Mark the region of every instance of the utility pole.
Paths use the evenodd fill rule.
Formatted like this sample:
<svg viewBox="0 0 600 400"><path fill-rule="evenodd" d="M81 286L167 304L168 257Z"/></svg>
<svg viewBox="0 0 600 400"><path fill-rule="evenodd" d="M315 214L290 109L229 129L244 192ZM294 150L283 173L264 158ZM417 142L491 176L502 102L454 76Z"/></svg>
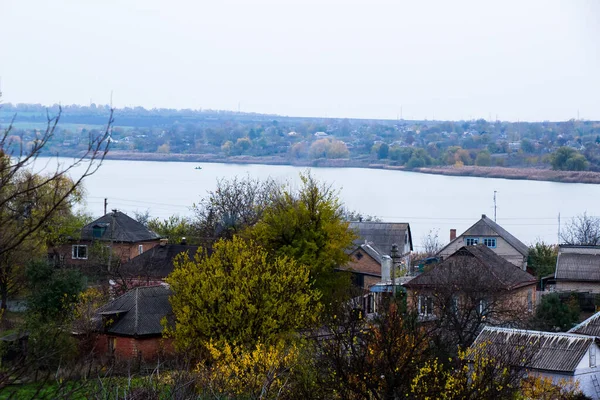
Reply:
<svg viewBox="0 0 600 400"><path fill-rule="evenodd" d="M108 214L107 213L107 207L108 203L107 202L107 198L104 198L104 215Z"/></svg>
<svg viewBox="0 0 600 400"><path fill-rule="evenodd" d="M494 203L494 222L496 222L497 214L497 210L496 195L497 191L494 191L494 195L493 199Z"/></svg>
<svg viewBox="0 0 600 400"><path fill-rule="evenodd" d="M110 227L111 231L110 236L110 246L109 251L108 268L108 272L111 272L111 267L112 259L114 234L115 218L117 211L117 209L113 209L112 212Z"/></svg>
<svg viewBox="0 0 600 400"><path fill-rule="evenodd" d="M560 215L560 211L558 214L558 235L557 239L558 239L557 243L560 244L561 240L560 227L561 229Z"/></svg>

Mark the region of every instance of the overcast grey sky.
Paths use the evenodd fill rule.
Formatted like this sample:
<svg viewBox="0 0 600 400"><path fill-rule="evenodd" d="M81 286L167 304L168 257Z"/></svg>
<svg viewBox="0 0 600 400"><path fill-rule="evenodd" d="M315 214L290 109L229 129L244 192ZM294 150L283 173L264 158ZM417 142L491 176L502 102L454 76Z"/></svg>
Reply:
<svg viewBox="0 0 600 400"><path fill-rule="evenodd" d="M108 103L113 89L115 106L229 109L287 115L334 117L397 118L401 112L405 119L442 119L499 118L503 120L564 120L577 117L600 120L600 0L409 1L295 0L251 1L113 0L0 0L0 72L4 102L24 102L73 104Z"/></svg>

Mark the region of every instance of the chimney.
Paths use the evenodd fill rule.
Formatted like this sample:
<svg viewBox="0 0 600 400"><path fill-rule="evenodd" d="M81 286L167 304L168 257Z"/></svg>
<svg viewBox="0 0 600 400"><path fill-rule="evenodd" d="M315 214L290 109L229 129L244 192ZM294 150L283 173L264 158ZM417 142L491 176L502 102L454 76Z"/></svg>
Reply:
<svg viewBox="0 0 600 400"><path fill-rule="evenodd" d="M482 219L485 219L486 218L486 214L482 214Z"/></svg>
<svg viewBox="0 0 600 400"><path fill-rule="evenodd" d="M450 229L450 241L452 241L456 239L456 229Z"/></svg>
<svg viewBox="0 0 600 400"><path fill-rule="evenodd" d="M381 278L382 282L387 282L391 281L391 277L392 259L389 255L385 255L383 257L382 255L381 272Z"/></svg>
<svg viewBox="0 0 600 400"><path fill-rule="evenodd" d="M187 245L187 242L186 237L182 237L181 240L180 244L183 245Z"/></svg>

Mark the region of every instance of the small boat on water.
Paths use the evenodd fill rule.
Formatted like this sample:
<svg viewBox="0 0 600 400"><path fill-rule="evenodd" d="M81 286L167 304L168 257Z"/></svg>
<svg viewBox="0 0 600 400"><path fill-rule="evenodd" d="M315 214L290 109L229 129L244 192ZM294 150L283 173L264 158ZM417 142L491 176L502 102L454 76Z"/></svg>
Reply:
<svg viewBox="0 0 600 400"><path fill-rule="evenodd" d="M200 170L203 168L200 166L196 166L195 168L196 170Z"/></svg>

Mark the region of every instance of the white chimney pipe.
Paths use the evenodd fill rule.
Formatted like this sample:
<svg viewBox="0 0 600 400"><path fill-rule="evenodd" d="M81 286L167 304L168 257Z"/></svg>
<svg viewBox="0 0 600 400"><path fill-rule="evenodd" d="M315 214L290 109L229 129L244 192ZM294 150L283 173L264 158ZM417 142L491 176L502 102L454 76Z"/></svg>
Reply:
<svg viewBox="0 0 600 400"><path fill-rule="evenodd" d="M389 255L384 255L383 257L382 255L381 270L381 276L382 282L390 282L391 280L392 259Z"/></svg>

